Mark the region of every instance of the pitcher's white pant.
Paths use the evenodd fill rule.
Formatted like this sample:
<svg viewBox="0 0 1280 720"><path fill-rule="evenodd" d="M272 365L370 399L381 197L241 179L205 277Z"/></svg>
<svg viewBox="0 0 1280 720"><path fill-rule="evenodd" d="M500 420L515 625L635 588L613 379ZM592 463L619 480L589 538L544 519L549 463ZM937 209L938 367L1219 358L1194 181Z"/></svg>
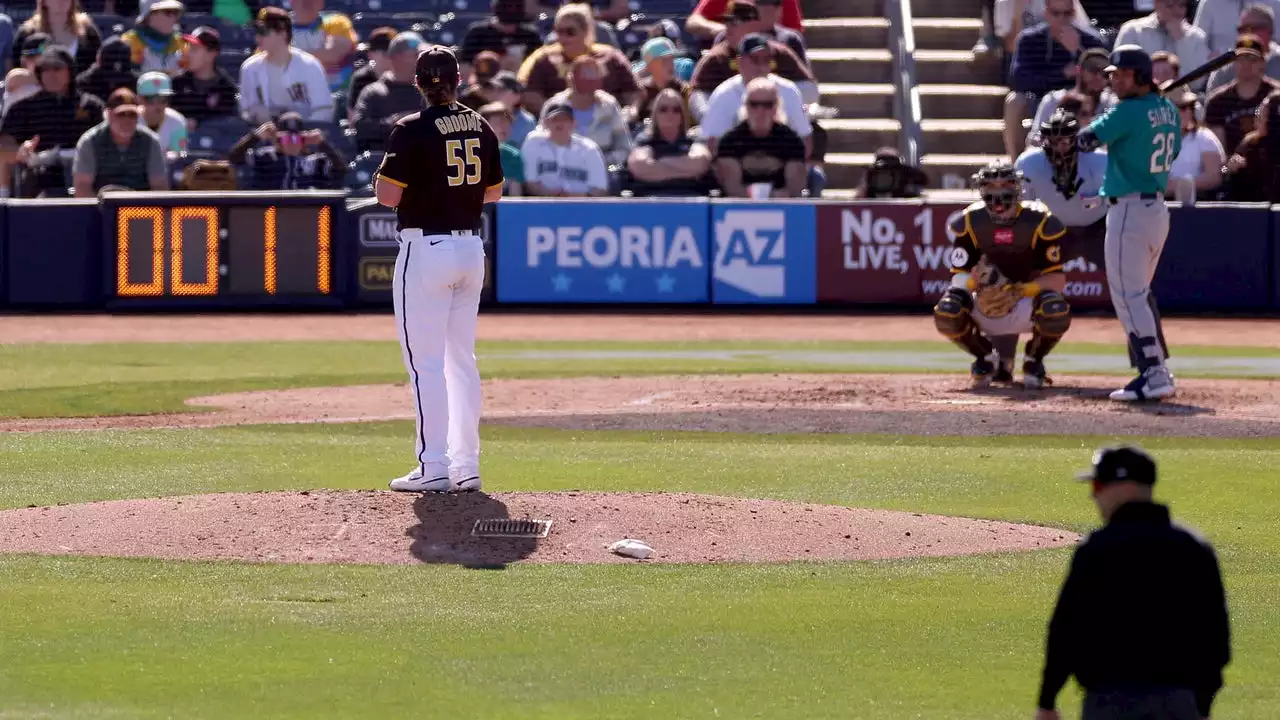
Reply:
<svg viewBox="0 0 1280 720"><path fill-rule="evenodd" d="M1106 274L1115 311L1127 334L1139 340L1139 347L1148 360L1160 365L1165 360L1157 339L1160 335L1159 325L1152 307L1150 287L1169 231L1169 213L1163 197L1144 199L1136 195L1119 197L1107 212L1105 244Z"/></svg>
<svg viewBox="0 0 1280 720"><path fill-rule="evenodd" d="M423 235L419 229L402 230L393 284L394 307L404 359L414 393L416 416L416 458L424 478L447 476L451 467L459 474L478 473L481 385L475 357L477 314L485 273L485 255L480 235Z"/></svg>

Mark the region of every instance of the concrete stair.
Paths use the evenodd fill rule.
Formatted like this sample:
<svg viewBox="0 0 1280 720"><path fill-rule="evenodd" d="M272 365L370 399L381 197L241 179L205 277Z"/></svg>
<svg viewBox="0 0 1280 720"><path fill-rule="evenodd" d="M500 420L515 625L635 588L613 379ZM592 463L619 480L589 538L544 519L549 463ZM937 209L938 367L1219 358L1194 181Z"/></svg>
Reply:
<svg viewBox="0 0 1280 720"><path fill-rule="evenodd" d="M817 49L809 48L808 55L813 72L820 82L851 83L889 83L892 78L892 60L890 52L884 49Z"/></svg>
<svg viewBox="0 0 1280 720"><path fill-rule="evenodd" d="M1004 98L1008 91L1002 84L997 67L979 61L970 49L982 33L981 15L983 0L910 0L915 27L924 26L939 29L916 33L916 66L921 104L924 155L920 164L929 178L931 188L957 190L967 189L970 175L979 167L1004 154L1002 113Z"/></svg>
<svg viewBox="0 0 1280 720"><path fill-rule="evenodd" d="M844 119L869 118L891 118L894 114L894 87L887 83L860 84L856 83L825 83L820 83L821 105L837 108L840 112L839 118ZM825 126L831 121L824 121Z"/></svg>

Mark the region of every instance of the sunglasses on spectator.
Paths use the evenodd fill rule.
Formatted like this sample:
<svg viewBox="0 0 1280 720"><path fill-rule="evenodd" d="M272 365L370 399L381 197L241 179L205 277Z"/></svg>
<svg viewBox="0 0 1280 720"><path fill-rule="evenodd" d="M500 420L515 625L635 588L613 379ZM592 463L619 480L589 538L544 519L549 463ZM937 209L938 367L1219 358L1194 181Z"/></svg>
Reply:
<svg viewBox="0 0 1280 720"><path fill-rule="evenodd" d="M776 106L776 102L773 100L750 100L746 103L749 108L762 109L771 109Z"/></svg>
<svg viewBox="0 0 1280 720"><path fill-rule="evenodd" d="M579 34L579 29L575 26L567 25L565 26L553 28L557 36L565 36L572 37Z"/></svg>
<svg viewBox="0 0 1280 720"><path fill-rule="evenodd" d="M131 119L138 119L138 112L133 109L117 109L112 111L112 116L116 118Z"/></svg>
<svg viewBox="0 0 1280 720"><path fill-rule="evenodd" d="M180 16L179 12L175 10L158 10L153 12L155 14L175 18Z"/></svg>

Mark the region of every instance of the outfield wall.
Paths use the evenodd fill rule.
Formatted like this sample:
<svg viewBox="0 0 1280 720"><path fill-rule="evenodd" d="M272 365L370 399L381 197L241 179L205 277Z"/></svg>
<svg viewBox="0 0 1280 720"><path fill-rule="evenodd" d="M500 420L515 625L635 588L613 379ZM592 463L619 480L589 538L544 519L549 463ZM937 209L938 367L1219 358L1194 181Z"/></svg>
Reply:
<svg viewBox="0 0 1280 720"><path fill-rule="evenodd" d="M480 230L490 250L485 302L491 305L695 305L870 308L880 306L928 308L949 280L950 221L964 205L918 201L768 201L617 199L580 201L508 199L488 209ZM0 309L200 309L389 307L396 250L395 216L368 200L350 201L342 193L286 193L119 193L98 200L8 201L0 205ZM1265 204L1202 204L1193 208L1171 207L1171 231L1154 285L1162 309L1180 312L1272 312L1280 310L1280 216ZM1105 309L1111 306L1099 251L1084 257L1083 250L1067 260L1069 299L1080 309Z"/></svg>

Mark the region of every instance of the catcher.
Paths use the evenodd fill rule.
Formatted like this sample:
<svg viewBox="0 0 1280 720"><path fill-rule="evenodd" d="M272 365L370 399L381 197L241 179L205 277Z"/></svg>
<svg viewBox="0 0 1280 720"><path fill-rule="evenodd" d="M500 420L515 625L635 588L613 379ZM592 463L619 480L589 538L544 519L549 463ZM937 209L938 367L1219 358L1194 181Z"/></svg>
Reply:
<svg viewBox="0 0 1280 720"><path fill-rule="evenodd" d="M1023 385L1034 390L1051 383L1042 361L1070 327L1070 308L1063 294L1065 282L1060 241L1067 228L1040 203L1021 200L1021 173L1005 161L995 161L972 176L983 200L970 206L950 227L956 238L949 258L954 279L933 310L938 331L975 357L971 370L973 387L987 387L994 381L1011 383L1016 344L1010 356L1002 358L994 349L991 337L1033 333L1024 350Z"/></svg>

